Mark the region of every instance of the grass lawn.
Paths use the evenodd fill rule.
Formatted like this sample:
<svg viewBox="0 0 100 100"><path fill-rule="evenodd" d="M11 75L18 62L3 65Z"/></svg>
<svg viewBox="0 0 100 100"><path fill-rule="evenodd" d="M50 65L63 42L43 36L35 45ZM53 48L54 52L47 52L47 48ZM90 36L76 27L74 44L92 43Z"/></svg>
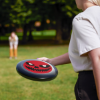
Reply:
<svg viewBox="0 0 100 100"><path fill-rule="evenodd" d="M0 100L75 100L74 91L74 86L77 78L77 74L74 72L71 64L66 65L62 65L56 66L58 70L58 76L54 80L43 82L34 81L26 79L19 75L16 71L16 66L18 62L27 59L35 59L39 57L45 56L50 58L61 55L62 54L66 53L68 49L67 45L58 46L19 46L18 51L18 59L9 59L9 47L7 46L1 46L0 49Z"/></svg>

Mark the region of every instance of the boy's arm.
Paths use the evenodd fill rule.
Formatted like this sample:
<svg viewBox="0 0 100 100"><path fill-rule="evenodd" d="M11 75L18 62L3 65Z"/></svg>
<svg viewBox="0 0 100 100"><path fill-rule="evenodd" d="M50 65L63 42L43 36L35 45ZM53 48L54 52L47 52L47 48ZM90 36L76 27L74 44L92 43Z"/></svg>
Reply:
<svg viewBox="0 0 100 100"><path fill-rule="evenodd" d="M64 54L59 56L51 59L44 57L38 58L38 60L41 60L46 61L50 63L55 66L58 65L66 64L71 63L69 58L69 54L67 53Z"/></svg>

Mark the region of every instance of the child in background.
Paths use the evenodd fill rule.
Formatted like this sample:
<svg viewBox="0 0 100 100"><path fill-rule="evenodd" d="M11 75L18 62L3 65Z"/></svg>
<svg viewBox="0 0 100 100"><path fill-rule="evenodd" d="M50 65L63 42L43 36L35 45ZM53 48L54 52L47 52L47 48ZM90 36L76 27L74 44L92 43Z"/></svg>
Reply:
<svg viewBox="0 0 100 100"><path fill-rule="evenodd" d="M10 52L10 57L9 57L11 60L14 55L15 59L17 59L17 52L18 42L18 38L16 34L14 33L16 32L11 32L11 36L9 36L9 40ZM13 52L14 50L14 54Z"/></svg>

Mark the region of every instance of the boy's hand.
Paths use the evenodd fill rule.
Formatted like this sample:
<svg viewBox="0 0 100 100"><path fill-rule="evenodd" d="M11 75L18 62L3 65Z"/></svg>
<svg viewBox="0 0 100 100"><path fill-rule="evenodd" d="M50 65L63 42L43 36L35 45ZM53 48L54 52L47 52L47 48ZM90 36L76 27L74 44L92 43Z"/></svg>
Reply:
<svg viewBox="0 0 100 100"><path fill-rule="evenodd" d="M48 58L44 57L39 57L41 58L37 58L38 60L45 61L49 63L52 61Z"/></svg>

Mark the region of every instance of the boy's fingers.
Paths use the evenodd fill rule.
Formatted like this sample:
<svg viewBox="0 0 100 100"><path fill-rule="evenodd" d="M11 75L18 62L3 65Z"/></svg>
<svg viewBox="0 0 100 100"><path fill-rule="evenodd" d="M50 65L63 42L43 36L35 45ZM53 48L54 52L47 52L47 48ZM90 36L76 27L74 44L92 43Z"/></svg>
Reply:
<svg viewBox="0 0 100 100"><path fill-rule="evenodd" d="M40 57L42 58L37 58L38 60L47 61L49 59L45 57Z"/></svg>

